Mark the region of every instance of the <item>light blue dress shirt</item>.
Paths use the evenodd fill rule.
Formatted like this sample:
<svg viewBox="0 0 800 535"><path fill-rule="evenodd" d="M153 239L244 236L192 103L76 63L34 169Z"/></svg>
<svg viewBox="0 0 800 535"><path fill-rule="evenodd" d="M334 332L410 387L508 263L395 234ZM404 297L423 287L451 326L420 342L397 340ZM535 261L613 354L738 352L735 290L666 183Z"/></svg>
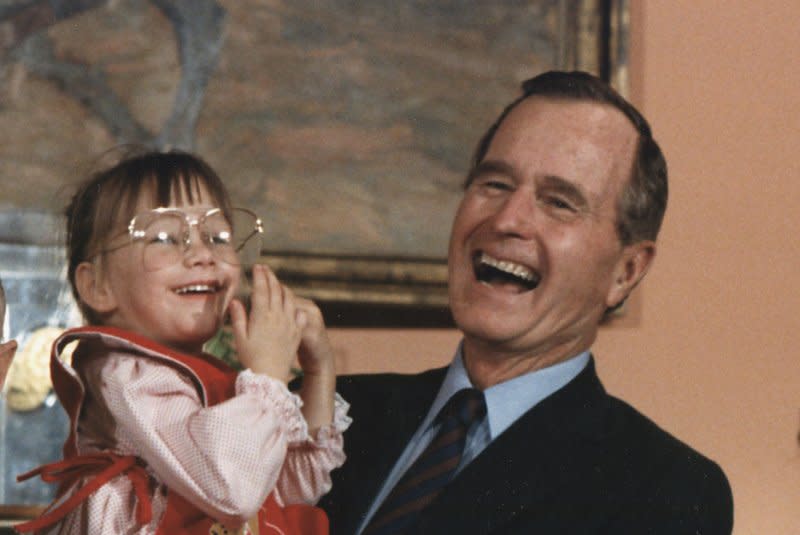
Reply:
<svg viewBox="0 0 800 535"><path fill-rule="evenodd" d="M490 387L484 391L487 413L484 419L473 424L467 434L464 451L458 469L459 471L476 457L496 438L525 413L540 402L566 385L584 369L590 360L590 352L584 352L563 362L523 375ZM453 394L462 389L473 388L463 361L461 345L460 344L440 389L425 418L394 466L372 504L358 531L361 532L402 476L430 443L438 430L438 426L433 424L436 416Z"/></svg>

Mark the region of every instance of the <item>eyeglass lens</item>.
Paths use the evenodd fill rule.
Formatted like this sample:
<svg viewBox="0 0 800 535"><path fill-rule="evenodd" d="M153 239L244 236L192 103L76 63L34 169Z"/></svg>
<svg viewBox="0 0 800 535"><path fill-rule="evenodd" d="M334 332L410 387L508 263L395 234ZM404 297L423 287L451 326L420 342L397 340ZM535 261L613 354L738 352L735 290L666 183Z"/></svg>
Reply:
<svg viewBox="0 0 800 535"><path fill-rule="evenodd" d="M213 255L215 259L234 265L245 265L254 262L260 252L260 233L255 216L245 210L233 209L230 222L221 211L210 212L196 222L197 229L194 233L189 229L193 226L182 212L150 212L137 217L132 235L135 240L143 243L143 259L145 270L159 270L182 261L188 249L196 245L195 240L200 239Z"/></svg>

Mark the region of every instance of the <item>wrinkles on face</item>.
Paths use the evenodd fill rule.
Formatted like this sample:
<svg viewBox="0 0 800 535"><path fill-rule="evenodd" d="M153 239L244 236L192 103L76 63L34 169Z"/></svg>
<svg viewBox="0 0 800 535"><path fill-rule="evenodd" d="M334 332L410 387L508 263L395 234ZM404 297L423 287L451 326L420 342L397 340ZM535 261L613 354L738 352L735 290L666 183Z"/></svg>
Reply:
<svg viewBox="0 0 800 535"><path fill-rule="evenodd" d="M532 98L519 104L500 125L483 161L471 173L469 183L453 223L448 257L450 303L455 321L465 334L465 351L473 351L472 362L483 353L489 357L516 355L532 366L566 359L588 347L594 338L623 249L616 233L616 201L632 166L633 151L638 135L623 113L598 103ZM488 275L475 260L485 255L502 267ZM535 274L536 285L525 286L514 272Z"/></svg>

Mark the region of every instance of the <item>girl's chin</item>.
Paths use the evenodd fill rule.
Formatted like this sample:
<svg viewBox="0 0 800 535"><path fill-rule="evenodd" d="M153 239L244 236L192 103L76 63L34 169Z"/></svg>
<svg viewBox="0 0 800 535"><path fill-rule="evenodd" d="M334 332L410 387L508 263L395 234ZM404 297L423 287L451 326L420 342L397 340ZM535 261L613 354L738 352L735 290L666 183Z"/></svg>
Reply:
<svg viewBox="0 0 800 535"><path fill-rule="evenodd" d="M202 352L204 345L217 334L218 328L211 329L208 329L201 332L194 332L192 335L172 338L166 345L184 352L191 353L197 353Z"/></svg>
<svg viewBox="0 0 800 535"><path fill-rule="evenodd" d="M196 355L202 353L205 342L187 341L171 341L165 344L168 347L179 352L188 354L192 355Z"/></svg>

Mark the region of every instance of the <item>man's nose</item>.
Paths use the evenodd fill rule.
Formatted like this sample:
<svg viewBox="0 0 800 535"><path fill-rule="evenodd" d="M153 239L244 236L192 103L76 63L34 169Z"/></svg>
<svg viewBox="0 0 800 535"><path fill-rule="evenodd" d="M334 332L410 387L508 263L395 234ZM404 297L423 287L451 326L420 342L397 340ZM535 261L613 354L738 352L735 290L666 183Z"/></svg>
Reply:
<svg viewBox="0 0 800 535"><path fill-rule="evenodd" d="M497 208L492 220L494 229L501 233L525 239L531 238L535 228L535 219L537 211L535 192L526 187L521 187L510 193Z"/></svg>

